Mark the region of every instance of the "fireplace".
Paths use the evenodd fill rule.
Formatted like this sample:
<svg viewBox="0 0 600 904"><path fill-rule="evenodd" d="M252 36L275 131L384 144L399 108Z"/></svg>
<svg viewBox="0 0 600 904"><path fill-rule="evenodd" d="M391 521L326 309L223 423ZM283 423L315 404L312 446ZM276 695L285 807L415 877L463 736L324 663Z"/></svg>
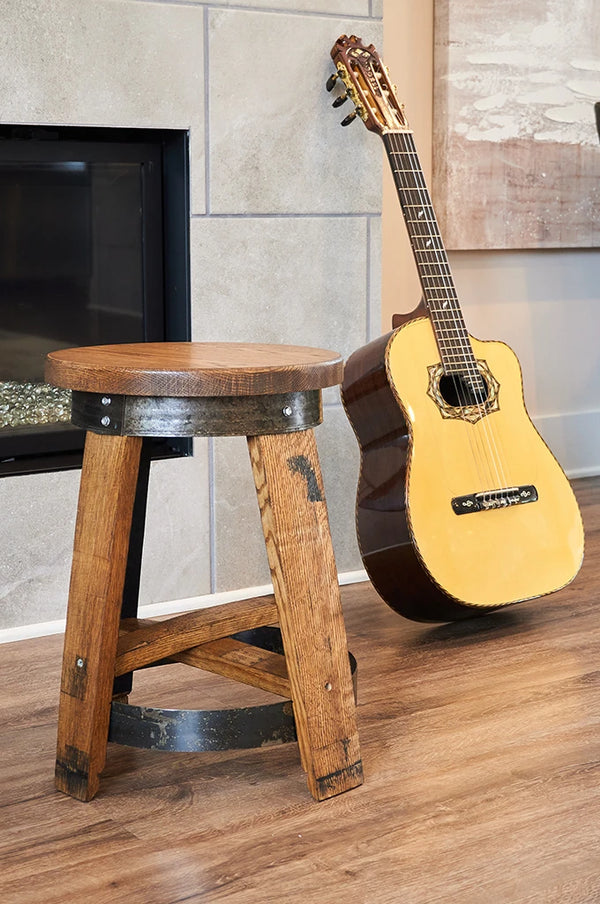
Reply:
<svg viewBox="0 0 600 904"><path fill-rule="evenodd" d="M188 136L186 131L52 127L0 126L0 475L64 469L81 465L83 433L69 424L70 394L43 384L44 357L49 350L70 346L142 341L173 341L190 339L189 220L188 187ZM191 454L190 440L156 440L153 457Z"/></svg>

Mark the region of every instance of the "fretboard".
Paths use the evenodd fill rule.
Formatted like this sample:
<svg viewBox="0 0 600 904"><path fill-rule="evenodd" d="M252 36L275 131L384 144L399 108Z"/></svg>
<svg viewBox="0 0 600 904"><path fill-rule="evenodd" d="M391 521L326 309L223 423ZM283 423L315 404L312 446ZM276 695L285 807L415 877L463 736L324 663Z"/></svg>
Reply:
<svg viewBox="0 0 600 904"><path fill-rule="evenodd" d="M476 372L475 360L454 284L449 263L431 200L419 162L411 131L385 133L383 137L405 221L423 292L423 297L429 311L442 363L446 372Z"/></svg>

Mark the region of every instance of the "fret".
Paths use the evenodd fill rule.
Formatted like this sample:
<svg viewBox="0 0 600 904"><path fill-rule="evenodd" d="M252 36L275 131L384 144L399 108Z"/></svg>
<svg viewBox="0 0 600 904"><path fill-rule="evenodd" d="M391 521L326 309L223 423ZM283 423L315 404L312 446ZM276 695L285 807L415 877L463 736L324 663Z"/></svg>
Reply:
<svg viewBox="0 0 600 904"><path fill-rule="evenodd" d="M430 228L429 232L422 236L427 238L431 237L435 237L440 243L440 248L444 249L441 235L437 227L437 223L432 223L427 224ZM414 230L409 229L409 233L413 233Z"/></svg>
<svg viewBox="0 0 600 904"><path fill-rule="evenodd" d="M432 307L436 307L436 303L440 303L437 308L442 314L453 307L457 313L459 310L458 300L456 294L451 286L439 285L428 285L422 282L423 291L427 298L428 302L432 302Z"/></svg>
<svg viewBox="0 0 600 904"><path fill-rule="evenodd" d="M406 223L410 233L416 237L435 237L441 240L441 236L437 230L437 224L422 219L420 220L414 220L406 219Z"/></svg>
<svg viewBox="0 0 600 904"><path fill-rule="evenodd" d="M446 338L444 334L448 334L448 336L463 336L463 337L468 335L466 328L461 325L456 327L438 327L436 332L440 337L443 342Z"/></svg>
<svg viewBox="0 0 600 904"><path fill-rule="evenodd" d="M436 295L432 294L428 287L425 290L426 296L428 301L439 301L444 302L457 301L456 297L449 296L448 294L442 295Z"/></svg>
<svg viewBox="0 0 600 904"><path fill-rule="evenodd" d="M412 216L413 211L405 211L405 220L407 224L412 224L420 226L425 226L431 229L434 234L440 235L437 223L435 216L427 217L424 212L416 217Z"/></svg>
<svg viewBox="0 0 600 904"><path fill-rule="evenodd" d="M415 242L413 237L411 237L411 245L415 256L430 255L430 256L425 258L427 263L436 263L435 259L431 258L431 253L439 253L440 258L440 262L443 262L443 256L444 250L441 244L435 246L432 241L426 242L424 243L424 247L418 247ZM417 264L420 265L421 261L417 259Z"/></svg>
<svg viewBox="0 0 600 904"><path fill-rule="evenodd" d="M398 190L401 194L407 194L405 200L412 196L413 193L418 192L418 197L422 204L426 204L427 206L431 206L427 193L427 189L424 183L420 183L416 181L410 183L401 181L395 177L395 183ZM402 171L393 171L396 176Z"/></svg>
<svg viewBox="0 0 600 904"><path fill-rule="evenodd" d="M446 334L463 338L468 336L468 333L463 323L458 320L457 319L456 324L442 326L438 323L433 324L437 335L438 335L441 341L447 340Z"/></svg>
<svg viewBox="0 0 600 904"><path fill-rule="evenodd" d="M437 224L431 223L426 224L431 227L435 226L436 227L431 229L425 236L421 236L421 238L435 238L439 241L440 245L440 249L444 250L444 244L441 237L439 229L437 228ZM408 230L411 234L414 231L410 229Z"/></svg>
<svg viewBox="0 0 600 904"><path fill-rule="evenodd" d="M441 329L455 329L459 326L466 331L466 327L463 322L461 316L457 316L461 313L457 309L453 312L452 316L444 317L437 316L438 312L432 311L432 318L435 326Z"/></svg>
<svg viewBox="0 0 600 904"><path fill-rule="evenodd" d="M397 188L401 191L406 193L419 192L420 196L421 205L424 205L433 209L432 203L429 197L427 188L423 180L422 184L404 185L398 185L398 180L395 180Z"/></svg>
<svg viewBox="0 0 600 904"><path fill-rule="evenodd" d="M468 376L470 383L474 385L485 387L485 382L479 371L470 370L457 364L448 363L447 366L444 362L444 370L449 374L459 374L463 376ZM473 365L475 368L476 364L475 359L473 359Z"/></svg>
<svg viewBox="0 0 600 904"><path fill-rule="evenodd" d="M437 230L436 224L430 223L423 221L412 222L408 220L406 220L408 230L412 237L417 239L424 238L435 238L441 242L441 236Z"/></svg>
<svg viewBox="0 0 600 904"><path fill-rule="evenodd" d="M427 259L427 263L437 263L435 255L432 260L431 254L438 255L440 263L444 261L444 250L441 241L436 244L433 237L427 236L411 235L410 238L413 252L422 255L431 255Z"/></svg>
<svg viewBox="0 0 600 904"><path fill-rule="evenodd" d="M405 184L398 185L398 180L395 180L398 188L402 191L409 193L412 192L420 192L421 194L420 199L421 203L429 207L433 208L424 179L422 179L417 182L417 176L423 174L415 174L413 171L413 176L415 176L415 180L414 184ZM392 172L400 173L401 171L396 170Z"/></svg>
<svg viewBox="0 0 600 904"><path fill-rule="evenodd" d="M436 228L435 220L417 219L404 218L410 233L419 234L418 230L419 230L426 226L427 231L419 233L422 235L430 235L432 234L439 235Z"/></svg>
<svg viewBox="0 0 600 904"><path fill-rule="evenodd" d="M462 350L461 342L468 338L468 334L465 332L463 335L456 334L451 338L449 337L437 336L440 345L445 345L449 346L460 351Z"/></svg>
<svg viewBox="0 0 600 904"><path fill-rule="evenodd" d="M471 362L471 356L470 345L466 344L456 346L456 344L450 348L444 347L438 342L440 353L444 360L451 360L453 359Z"/></svg>
<svg viewBox="0 0 600 904"><path fill-rule="evenodd" d="M443 334L436 330L436 336L440 344L451 345L455 345L463 342L469 338L467 331L462 329L463 328L452 331L448 330Z"/></svg>
<svg viewBox="0 0 600 904"><path fill-rule="evenodd" d="M457 308L451 311L447 308L448 317L443 316L447 312L434 310L431 311L432 317L431 319L435 321L435 325L440 327L440 329L444 329L444 325L452 324L452 325L460 323L461 328L467 329L463 324L462 318L459 316L461 311Z"/></svg>
<svg viewBox="0 0 600 904"><path fill-rule="evenodd" d="M441 236L434 226L435 224L422 221L418 221L412 224L410 220L406 220L408 230L412 238L419 239L437 239L440 243L440 247L443 247L441 243Z"/></svg>
<svg viewBox="0 0 600 904"><path fill-rule="evenodd" d="M467 339L468 335L467 331L461 327L455 329L449 328L438 328L436 330L436 334L441 342L452 342L456 339Z"/></svg>
<svg viewBox="0 0 600 904"><path fill-rule="evenodd" d="M451 274L449 264L442 262L432 261L430 262L423 262L419 265L423 270L428 267L435 268L436 271L443 271L444 267L447 271L445 275L451 278ZM422 274L424 278L428 278L426 274Z"/></svg>
<svg viewBox="0 0 600 904"><path fill-rule="evenodd" d="M441 353L444 364L446 360L453 359L460 361L469 365L475 364L475 360L469 346L469 353L467 354L458 352L456 353L449 353L445 351Z"/></svg>

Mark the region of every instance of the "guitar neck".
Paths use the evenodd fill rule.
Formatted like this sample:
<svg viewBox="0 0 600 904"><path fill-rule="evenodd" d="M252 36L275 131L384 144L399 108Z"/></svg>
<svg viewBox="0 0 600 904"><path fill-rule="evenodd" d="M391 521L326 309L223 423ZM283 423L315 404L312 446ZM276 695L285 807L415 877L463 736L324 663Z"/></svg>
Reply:
<svg viewBox="0 0 600 904"><path fill-rule="evenodd" d="M446 372L460 372L474 365L474 359L467 330L459 303L449 263L431 200L417 154L412 133L404 130L397 132L385 132L382 137L386 149L411 245L423 293L424 300L429 312L442 362Z"/></svg>

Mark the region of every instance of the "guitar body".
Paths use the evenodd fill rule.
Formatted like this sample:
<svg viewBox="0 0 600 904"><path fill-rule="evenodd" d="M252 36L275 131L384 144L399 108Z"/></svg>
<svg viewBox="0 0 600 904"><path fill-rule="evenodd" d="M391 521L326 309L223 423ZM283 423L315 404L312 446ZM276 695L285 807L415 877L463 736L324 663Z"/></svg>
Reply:
<svg viewBox="0 0 600 904"><path fill-rule="evenodd" d="M532 424L524 404L520 366L512 350L503 343L470 340L475 357L489 369L494 387L493 405L489 399L484 415L470 420L452 414L452 407L431 390L431 370L440 359L427 309L420 307L395 330L356 352L347 363L342 392L345 406L361 449L361 469L357 498L357 532L364 565L377 591L390 606L404 616L421 621L446 621L467 617L558 590L570 582L579 570L583 554L583 529L579 509L566 476ZM451 502L504 487L536 488L536 501L456 514Z"/></svg>

